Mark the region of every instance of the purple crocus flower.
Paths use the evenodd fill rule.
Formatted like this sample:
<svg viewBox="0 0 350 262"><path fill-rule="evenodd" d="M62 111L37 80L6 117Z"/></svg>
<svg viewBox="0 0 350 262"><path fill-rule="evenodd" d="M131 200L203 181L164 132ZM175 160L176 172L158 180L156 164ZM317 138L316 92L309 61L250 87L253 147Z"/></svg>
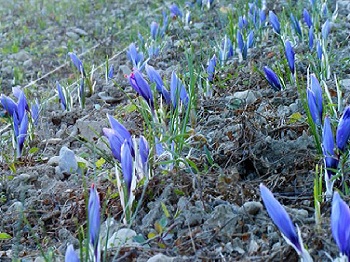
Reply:
<svg viewBox="0 0 350 262"><path fill-rule="evenodd" d="M348 261L350 257L350 222L349 224L350 218L350 210L348 205L341 198L338 192L334 192L332 203L331 220L331 227L333 236L340 251L341 255L346 257L344 261Z"/></svg>
<svg viewBox="0 0 350 262"><path fill-rule="evenodd" d="M90 193L88 205L88 211L89 239L94 251L94 255L95 261L99 262L100 260L99 242L100 224L100 201L99 196L95 187L93 183L90 190Z"/></svg>
<svg viewBox="0 0 350 262"><path fill-rule="evenodd" d="M181 17L182 19L182 13L179 8L175 3L172 3L169 7L171 14L172 19L176 19L177 17Z"/></svg>
<svg viewBox="0 0 350 262"><path fill-rule="evenodd" d="M331 126L330 120L328 116L326 116L324 120L324 126L322 132L322 147L324 158L325 165L326 169L325 174L326 190L326 194L329 199L332 195L333 189L333 185L334 181L332 180L332 176L335 174L334 169L337 169L339 160L338 159L334 151L334 138Z"/></svg>
<svg viewBox="0 0 350 262"><path fill-rule="evenodd" d="M321 42L319 39L317 42L316 48L317 56L319 60L322 60L323 52Z"/></svg>
<svg viewBox="0 0 350 262"><path fill-rule="evenodd" d="M299 21L297 20L293 14L292 12L290 15L290 18L291 24L294 30L299 36L300 37L302 36L302 32Z"/></svg>
<svg viewBox="0 0 350 262"><path fill-rule="evenodd" d="M152 110L154 109L154 104L153 95L150 87L146 80L143 77L141 72L137 70L135 70L128 76L129 82L136 92L144 98Z"/></svg>
<svg viewBox="0 0 350 262"><path fill-rule="evenodd" d="M269 68L270 67L265 66L264 69L265 76L270 85L277 91L280 91L282 88L281 82L280 82L279 78L274 71Z"/></svg>
<svg viewBox="0 0 350 262"><path fill-rule="evenodd" d="M162 96L165 100L166 105L171 103L170 94L168 90L165 87L162 79L158 72L151 66L147 64L146 63L145 70L146 68L146 72L150 81L156 84L156 88L157 90Z"/></svg>
<svg viewBox="0 0 350 262"><path fill-rule="evenodd" d="M14 87L12 90L15 97L18 99L17 104L17 110L16 110L18 117L19 121L22 121L25 111L29 111L29 108L25 94L22 89L18 88L19 87Z"/></svg>
<svg viewBox="0 0 350 262"><path fill-rule="evenodd" d="M259 14L259 18L260 24L262 27L265 23L266 19L266 15L265 10L261 9L263 10L260 10Z"/></svg>
<svg viewBox="0 0 350 262"><path fill-rule="evenodd" d="M343 153L346 148L348 141L350 137L350 106L347 106L344 111L342 116L339 121L336 133L336 140L337 146Z"/></svg>
<svg viewBox="0 0 350 262"><path fill-rule="evenodd" d="M308 35L309 39L309 49L312 50L314 45L314 36L313 27L312 25L309 29Z"/></svg>
<svg viewBox="0 0 350 262"><path fill-rule="evenodd" d="M124 141L124 142L121 147L121 167L125 184L126 184L128 195L128 199L130 195L131 185L133 177L133 158L131 152L130 145L129 147L128 141Z"/></svg>
<svg viewBox="0 0 350 262"><path fill-rule="evenodd" d="M278 34L280 34L280 23L277 16L274 12L270 10L269 13L269 20L272 27L274 31Z"/></svg>
<svg viewBox="0 0 350 262"><path fill-rule="evenodd" d="M238 48L239 48L241 53L243 54L243 51L245 47L245 45L242 34L241 34L240 30L237 30L237 42Z"/></svg>
<svg viewBox="0 0 350 262"><path fill-rule="evenodd" d="M308 9L304 9L303 12L303 17L304 21L310 29L311 25L312 27L313 25L312 19L308 11L306 10Z"/></svg>
<svg viewBox="0 0 350 262"><path fill-rule="evenodd" d="M327 39L330 32L330 23L328 19L327 19L323 25L322 26L322 39L325 40Z"/></svg>
<svg viewBox="0 0 350 262"><path fill-rule="evenodd" d="M132 42L129 46L129 50L127 51L127 55L128 59L132 62L134 68L140 68L142 64L144 57L142 52L139 53L137 50L136 45L133 43Z"/></svg>
<svg viewBox="0 0 350 262"><path fill-rule="evenodd" d="M183 106L187 107L189 100L189 98L186 90L184 86L180 80L178 78L175 72L173 70L171 78L170 94L172 103L174 108L178 107L177 106L178 101L180 101L185 105Z"/></svg>
<svg viewBox="0 0 350 262"><path fill-rule="evenodd" d="M288 39L285 43L285 55L287 59L288 64L291 72L293 75L295 72L295 53L293 48L289 40Z"/></svg>
<svg viewBox="0 0 350 262"><path fill-rule="evenodd" d="M109 69L108 72L107 77L109 80L113 79L114 75L114 65L112 64Z"/></svg>
<svg viewBox="0 0 350 262"><path fill-rule="evenodd" d="M77 253L76 253L72 244L71 244L67 247L65 255L65 262L80 262L80 260Z"/></svg>
<svg viewBox="0 0 350 262"><path fill-rule="evenodd" d="M213 81L215 72L216 62L216 58L215 53L212 58L209 61L207 69L208 79L209 82Z"/></svg>
<svg viewBox="0 0 350 262"><path fill-rule="evenodd" d="M307 251L304 249L302 241L299 230L298 229L298 233L297 233L290 217L286 211L280 203L274 197L271 191L266 187L262 184L260 184L260 189L261 197L263 201L267 211L270 217L281 232L287 243L291 245L295 249L298 254L304 258L311 258Z"/></svg>
<svg viewBox="0 0 350 262"><path fill-rule="evenodd" d="M159 26L157 22L153 21L150 26L150 30L151 38L154 40L156 40L158 33Z"/></svg>
<svg viewBox="0 0 350 262"><path fill-rule="evenodd" d="M121 161L121 147L125 140L127 140L131 148L132 146L131 135L127 129L114 118L111 116L107 114L110 124L112 128L103 128L103 132L106 137L108 138L112 153L114 158L120 161ZM132 148L133 156L134 154L134 149Z"/></svg>
<svg viewBox="0 0 350 262"><path fill-rule="evenodd" d="M59 100L60 105L61 103L62 110L66 110L67 106L66 102L66 98L63 92L63 90L61 86L58 81L56 83L56 87L58 92Z"/></svg>
<svg viewBox="0 0 350 262"><path fill-rule="evenodd" d="M69 52L68 54L70 57L74 65L83 76L86 77L86 76L83 65L80 59L77 57L75 53Z"/></svg>

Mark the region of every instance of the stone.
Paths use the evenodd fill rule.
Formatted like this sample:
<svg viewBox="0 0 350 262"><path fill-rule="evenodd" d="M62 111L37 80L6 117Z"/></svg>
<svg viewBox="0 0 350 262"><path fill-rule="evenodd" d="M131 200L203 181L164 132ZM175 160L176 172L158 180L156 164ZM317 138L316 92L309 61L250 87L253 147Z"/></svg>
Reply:
<svg viewBox="0 0 350 262"><path fill-rule="evenodd" d="M107 126L107 123L104 121L92 121L79 119L78 121L77 119L76 126L77 126L79 135L85 139L90 142L96 141L99 139L100 135L102 132L102 128L103 126Z"/></svg>
<svg viewBox="0 0 350 262"><path fill-rule="evenodd" d="M148 259L147 262L171 262L175 260L175 258L166 256L166 255L160 253Z"/></svg>
<svg viewBox="0 0 350 262"><path fill-rule="evenodd" d="M261 203L259 202L254 201L250 201L243 204L243 205L240 209L240 211L244 213L246 212L251 215L256 215L263 207Z"/></svg>
<svg viewBox="0 0 350 262"><path fill-rule="evenodd" d="M125 244L131 245L132 244L138 244L132 240L136 236L136 232L133 230L127 228L123 228L114 233L108 240L107 245L107 249L112 248L118 247Z"/></svg>
<svg viewBox="0 0 350 262"><path fill-rule="evenodd" d="M63 146L60 151L59 156L59 167L61 172L71 173L75 173L76 172L78 168L78 164L76 159L75 156L74 152L65 146Z"/></svg>

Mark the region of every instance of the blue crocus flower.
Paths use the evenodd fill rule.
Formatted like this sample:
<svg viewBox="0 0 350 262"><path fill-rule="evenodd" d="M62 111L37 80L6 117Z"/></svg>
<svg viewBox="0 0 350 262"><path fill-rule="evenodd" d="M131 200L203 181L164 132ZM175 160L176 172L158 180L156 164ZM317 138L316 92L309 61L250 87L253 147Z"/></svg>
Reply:
<svg viewBox="0 0 350 262"><path fill-rule="evenodd" d="M178 107L177 106L178 101L180 101L185 105L183 106L187 107L189 100L189 98L186 90L184 85L182 83L178 78L175 72L173 70L171 77L170 94L172 103L174 108Z"/></svg>
<svg viewBox="0 0 350 262"><path fill-rule="evenodd" d="M75 53L69 52L68 54L70 57L74 65L78 70L82 76L86 77L86 76L83 65L81 61L76 55Z"/></svg>
<svg viewBox="0 0 350 262"><path fill-rule="evenodd" d="M129 50L127 51L127 55L128 59L132 62L134 68L140 68L143 62L144 58L143 54L141 51L140 53L138 52L135 44L133 43L132 42L129 46Z"/></svg>
<svg viewBox="0 0 350 262"><path fill-rule="evenodd" d="M58 81L56 83L56 87L58 92L59 100L60 105L61 103L62 110L66 110L67 108L66 98L65 96L62 88Z"/></svg>
<svg viewBox="0 0 350 262"><path fill-rule="evenodd" d="M279 78L274 71L269 68L270 67L265 66L264 69L265 76L270 85L277 91L280 91L282 88L281 82L280 82Z"/></svg>
<svg viewBox="0 0 350 262"><path fill-rule="evenodd" d="M293 75L295 72L295 53L293 48L290 42L290 41L287 40L285 43L285 55L287 59L288 64L291 72Z"/></svg>
<svg viewBox="0 0 350 262"><path fill-rule="evenodd" d="M317 56L319 60L322 60L323 52L321 42L319 39L317 42L316 48Z"/></svg>
<svg viewBox="0 0 350 262"><path fill-rule="evenodd" d="M274 31L278 34L280 34L280 23L277 16L274 12L270 10L269 13L269 20L272 27Z"/></svg>
<svg viewBox="0 0 350 262"><path fill-rule="evenodd" d="M133 177L133 158L131 153L131 149L129 144L128 141L124 141L121 148L121 167L125 184L126 184L128 195L128 199L130 195L131 186Z"/></svg>
<svg viewBox="0 0 350 262"><path fill-rule="evenodd" d="M307 97L308 105L313 122L320 127L322 122L323 108L322 89L319 83L319 82L314 74L312 74L310 78L311 78L310 83L310 89L308 86L307 91Z"/></svg>
<svg viewBox="0 0 350 262"><path fill-rule="evenodd" d="M322 39L326 40L327 39L330 32L330 23L328 19L327 19L323 25L322 26Z"/></svg>
<svg viewBox="0 0 350 262"><path fill-rule="evenodd" d="M93 183L90 190L90 193L88 205L88 211L89 239L94 251L94 256L95 260L93 261L100 261L99 241L100 225L100 201L99 196L95 187Z"/></svg>
<svg viewBox="0 0 350 262"><path fill-rule="evenodd" d="M243 58L244 59L246 58L247 48L244 42L243 37L240 31L241 30L237 30L237 42L238 48L239 48Z"/></svg>
<svg viewBox="0 0 350 262"><path fill-rule="evenodd" d="M247 38L247 47L248 49L253 47L254 41L254 32L255 31L251 30L248 35Z"/></svg>
<svg viewBox="0 0 350 262"><path fill-rule="evenodd" d="M297 233L289 215L283 207L274 197L270 190L262 184L260 184L260 189L261 197L263 201L267 211L269 215L275 224L281 232L287 243L291 245L302 258L306 261L312 261L312 260L308 252L304 249L299 229Z"/></svg>
<svg viewBox="0 0 350 262"><path fill-rule="evenodd" d="M150 87L146 80L143 77L140 71L136 70L133 71L135 72L133 72L128 76L129 82L136 92L144 98L152 110L154 109L154 104L153 95Z"/></svg>
<svg viewBox="0 0 350 262"><path fill-rule="evenodd" d="M213 81L215 72L216 62L216 58L215 53L212 58L209 61L207 69L208 79L209 82Z"/></svg>
<svg viewBox="0 0 350 262"><path fill-rule="evenodd" d="M35 101L31 106L31 115L34 125L37 126L38 124L39 117L40 111L40 105L38 100L36 98Z"/></svg>
<svg viewBox="0 0 350 262"><path fill-rule="evenodd" d="M11 98L6 96L2 94L0 97L0 101L3 107L10 116L17 112L17 103L12 100Z"/></svg>
<svg viewBox="0 0 350 262"><path fill-rule="evenodd" d="M248 25L248 22L245 16L239 16L239 18L238 25L240 30L241 30L245 29Z"/></svg>
<svg viewBox="0 0 350 262"><path fill-rule="evenodd" d="M121 147L125 140L127 140L131 148L133 154L134 156L134 150L132 146L132 140L131 135L127 129L120 123L114 118L108 114L107 114L110 124L112 128L103 128L103 132L106 137L108 138L112 153L114 158L120 161L121 161Z"/></svg>
<svg viewBox="0 0 350 262"><path fill-rule="evenodd" d="M65 255L65 262L80 262L80 260L77 253L76 253L72 244L71 244L67 247Z"/></svg>
<svg viewBox="0 0 350 262"><path fill-rule="evenodd" d="M151 38L154 40L156 40L158 33L159 26L157 22L153 21L150 26L150 30Z"/></svg>
<svg viewBox="0 0 350 262"><path fill-rule="evenodd" d="M175 3L172 3L169 7L171 14L172 19L176 19L177 17L181 17L181 19L183 15L182 14L182 13L179 8Z"/></svg>
<svg viewBox="0 0 350 262"><path fill-rule="evenodd" d="M266 15L265 10L261 9L263 10L260 10L259 14L259 18L260 24L262 27L265 23L266 19Z"/></svg>
<svg viewBox="0 0 350 262"><path fill-rule="evenodd" d="M161 94L164 99L166 104L170 104L171 103L170 94L168 90L165 87L162 79L158 72L151 66L147 64L145 65L146 72L150 81L156 84L156 88L159 93Z"/></svg>
<svg viewBox="0 0 350 262"><path fill-rule="evenodd" d="M346 148L348 141L350 137L350 106L347 106L344 111L342 116L339 121L336 133L336 140L337 146L339 149L340 150L344 152L344 151Z"/></svg>
<svg viewBox="0 0 350 262"><path fill-rule="evenodd" d="M219 57L221 64L224 64L229 58L233 56L233 48L231 40L225 34L225 36L222 42L221 47L219 51Z"/></svg>
<svg viewBox="0 0 350 262"><path fill-rule="evenodd" d="M335 174L334 169L337 169L339 160L335 154L334 148L334 138L331 126L330 120L328 116L326 116L324 120L324 124L322 132L322 148L324 156L324 160L326 169L325 177L326 187L326 196L330 198L332 195L333 189L333 185L334 181L332 180L332 176Z"/></svg>
<svg viewBox="0 0 350 262"><path fill-rule="evenodd" d="M334 192L332 203L331 220L331 227L333 236L340 251L341 256L345 256L344 261L349 261L350 255L350 210L348 205L341 198L338 192ZM338 261L343 261L342 259Z"/></svg>
<svg viewBox="0 0 350 262"><path fill-rule="evenodd" d="M107 76L109 80L113 79L114 75L114 65L112 64L109 69L108 72Z"/></svg>
<svg viewBox="0 0 350 262"><path fill-rule="evenodd" d="M314 36L313 27L312 25L309 29L308 35L309 39L309 49L312 50L314 45Z"/></svg>
<svg viewBox="0 0 350 262"><path fill-rule="evenodd" d="M312 27L313 25L312 19L308 11L306 10L308 9L304 9L303 12L303 17L304 21L310 29L311 25Z"/></svg>
<svg viewBox="0 0 350 262"><path fill-rule="evenodd" d="M141 162L141 166L144 173L145 175L147 172L148 166L148 162L150 151L148 143L145 137L144 136L140 136L139 145L139 154Z"/></svg>
<svg viewBox="0 0 350 262"><path fill-rule="evenodd" d="M299 36L300 37L302 37L302 32L299 21L297 20L293 14L292 12L290 15L290 18L291 24L294 30Z"/></svg>

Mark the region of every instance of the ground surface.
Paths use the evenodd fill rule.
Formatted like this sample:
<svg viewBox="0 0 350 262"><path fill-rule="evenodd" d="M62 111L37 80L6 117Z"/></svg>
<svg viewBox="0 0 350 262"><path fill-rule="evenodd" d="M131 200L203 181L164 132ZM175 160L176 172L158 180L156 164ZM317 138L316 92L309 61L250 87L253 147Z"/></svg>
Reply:
<svg viewBox="0 0 350 262"><path fill-rule="evenodd" d="M47 257L51 252L57 261L62 261L68 242L78 247L78 230L80 225L86 226L86 198L90 184L95 183L104 207L102 217L115 220L110 235L125 227L120 220L122 212L118 197L112 197L116 190L114 167L107 162L99 168L95 163L102 157L96 147L110 155L110 151L101 141L102 127L108 127L107 113L116 115L135 136L143 133L142 117L136 112L128 113L122 110L136 97L124 76L132 67L126 56L125 49L132 42L137 40L137 33L148 34L149 24L154 20L161 21L161 10L167 10L168 4L155 1L63 1L20 1L13 3L2 1L0 7L0 64L2 94L10 95L12 86L24 87L30 100L39 98L43 106L35 135L25 150L36 147L38 151L13 162L7 122L1 121L0 186L0 232L12 235L10 240L0 240L0 261L9 261L11 257L31 261L41 255L41 249ZM313 186L315 164L323 162L316 151L313 138L310 133L302 103L295 86L288 83L285 91L275 93L260 72L265 65L274 65L283 56L276 44L277 40L271 29L249 53L247 61L239 61L237 54L225 66L217 68L212 97L199 96L193 127L193 137L187 141L192 149L191 159L201 171L196 173L181 168L165 173L158 168L149 184L140 209L130 228L139 237L118 248L111 249L106 253L107 261L144 261L160 252L179 261L297 261L297 256L292 248L287 245L261 205L259 184L264 183L287 208L294 222L299 225L304 241L316 261L327 261L326 252L334 258L338 252L331 235L329 223L330 207L326 202L322 208L322 225L317 232L314 219ZM207 60L218 47L226 31L225 9L236 7L229 1L215 1L213 8L193 11L193 23L186 30L176 21L171 21L160 57L149 61L168 82L173 69L186 76L187 64L185 54L192 46L198 71L205 71ZM84 111L77 104L71 112L62 111L55 90L56 81L74 86L76 76L67 54L73 50L88 65L103 65L94 74L96 85L95 94L88 98ZM332 72L342 79L348 78L349 30L346 7L344 3L331 33L333 48L331 63ZM59 174L55 158L63 146L72 149L76 155L86 160L88 167L83 174ZM308 64L306 43L296 45L298 75L304 83ZM163 203L170 213L162 235L139 244L141 238L147 239L148 234L156 230L155 224L164 221ZM113 58L109 63L116 67L115 84L105 81L104 72L106 55ZM210 151L215 164L210 166L206 158L206 149ZM268 2L268 9L282 10L282 5ZM333 91L335 82L331 79L327 83ZM251 100L239 93L247 90ZM308 6L308 1L298 1L301 6ZM344 89L345 102L350 93ZM294 121L297 112L302 115ZM135 197L141 196L141 188Z"/></svg>

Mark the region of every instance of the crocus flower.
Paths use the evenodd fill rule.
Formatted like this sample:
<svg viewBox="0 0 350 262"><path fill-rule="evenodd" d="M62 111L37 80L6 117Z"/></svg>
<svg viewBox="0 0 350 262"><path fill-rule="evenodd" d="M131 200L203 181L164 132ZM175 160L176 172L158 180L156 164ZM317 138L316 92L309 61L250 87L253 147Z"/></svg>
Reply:
<svg viewBox="0 0 350 262"><path fill-rule="evenodd" d="M280 34L280 23L277 16L274 12L270 10L269 13L269 20L272 27L274 31L278 34Z"/></svg>
<svg viewBox="0 0 350 262"><path fill-rule="evenodd" d="M335 174L334 169L337 169L339 160L335 154L334 149L334 138L331 126L329 117L327 115L324 120L324 126L322 132L322 148L324 156L324 160L326 169L325 173L326 191L326 197L331 198L333 190L333 186L334 182L331 177Z"/></svg>
<svg viewBox="0 0 350 262"><path fill-rule="evenodd" d="M229 58L233 56L233 48L231 40L225 34L225 36L222 42L219 52L219 57L221 64L224 64Z"/></svg>
<svg viewBox="0 0 350 262"><path fill-rule="evenodd" d="M135 70L128 76L129 82L136 92L144 98L152 110L154 109L154 104L153 95L150 87L146 80L143 77L141 72L137 70Z"/></svg>
<svg viewBox="0 0 350 262"><path fill-rule="evenodd" d="M99 196L95 187L93 183L90 190L90 193L88 205L88 212L89 234L89 239L94 251L94 253L95 261L99 262L100 260L99 242L100 224L100 201Z"/></svg>
<svg viewBox="0 0 350 262"><path fill-rule="evenodd" d="M297 20L293 14L292 12L290 15L290 18L291 24L294 30L299 36L300 37L302 36L302 32L299 21Z"/></svg>
<svg viewBox="0 0 350 262"><path fill-rule="evenodd" d="M312 261L312 260L308 252L304 249L302 240L301 238L299 228L297 233L289 215L280 203L274 197L271 191L266 187L262 184L260 184L260 189L261 197L263 201L267 211L270 217L277 227L281 231L282 235L289 245L291 245L302 258L306 261Z"/></svg>
<svg viewBox="0 0 350 262"><path fill-rule="evenodd" d="M172 103L174 108L178 107L177 106L178 101L180 101L185 105L183 106L187 107L189 100L189 98L186 90L184 86L180 80L178 78L175 72L173 70L171 78L170 94Z"/></svg>
<svg viewBox="0 0 350 262"><path fill-rule="evenodd" d="M341 256L345 256L345 260L338 260L341 261L348 261L350 257L350 212L349 206L342 200L338 192L334 192L332 204L331 219L331 227L333 236L340 251Z"/></svg>
<svg viewBox="0 0 350 262"><path fill-rule="evenodd" d="M159 26L157 22L153 21L150 26L150 30L151 38L154 40L156 40L158 32Z"/></svg>
<svg viewBox="0 0 350 262"><path fill-rule="evenodd" d="M316 48L317 56L319 60L322 60L323 52L321 42L319 39L317 42Z"/></svg>
<svg viewBox="0 0 350 262"><path fill-rule="evenodd" d="M322 39L326 40L330 32L330 23L328 19L327 19L323 25L322 26Z"/></svg>
<svg viewBox="0 0 350 262"><path fill-rule="evenodd" d="M127 141L124 141L124 142L121 147L121 166L123 174L124 182L125 182L128 194L128 199L130 195L130 193L131 185L133 177L133 159L131 154L131 150L129 145Z"/></svg>
<svg viewBox="0 0 350 262"><path fill-rule="evenodd" d="M312 25L309 29L308 38L309 36L309 49L312 50L314 45L314 36L313 27Z"/></svg>
<svg viewBox="0 0 350 262"><path fill-rule="evenodd" d="M39 117L40 111L40 105L38 100L36 98L35 101L31 106L31 115L34 125L37 126L38 124Z"/></svg>
<svg viewBox="0 0 350 262"><path fill-rule="evenodd" d="M111 116L107 114L110 124L112 128L103 128L103 132L106 137L108 138L112 153L114 158L120 161L121 161L121 147L125 140L129 141L130 146L132 146L131 135L127 129L114 118ZM134 152L133 148L131 152Z"/></svg>
<svg viewBox="0 0 350 262"><path fill-rule="evenodd" d="M307 88L307 97L308 105L312 119L315 124L319 126L321 126L322 120L323 108L322 89L315 75L311 73L310 80L310 87Z"/></svg>
<svg viewBox="0 0 350 262"><path fill-rule="evenodd" d="M269 68L270 67L265 66L264 69L265 76L270 85L277 91L280 91L282 88L281 82L280 82L279 78L274 71Z"/></svg>
<svg viewBox="0 0 350 262"><path fill-rule="evenodd" d="M68 53L68 54L70 57L74 65L83 76L86 77L86 76L83 65L81 61L77 56L75 56L77 55L71 52Z"/></svg>
<svg viewBox="0 0 350 262"><path fill-rule="evenodd" d="M65 262L80 262L80 260L77 253L76 253L72 244L71 244L67 247L65 255Z"/></svg>
<svg viewBox="0 0 350 262"><path fill-rule="evenodd" d="M213 81L215 72L216 62L216 58L215 53L212 58L209 61L207 69L208 77L208 81Z"/></svg>
<svg viewBox="0 0 350 262"><path fill-rule="evenodd" d="M308 9L304 9L303 12L303 17L304 21L310 29L311 25L312 27L313 25L312 19L308 11L306 10Z"/></svg>
<svg viewBox="0 0 350 262"><path fill-rule="evenodd" d="M151 66L147 64L146 65L145 67L147 75L150 81L156 84L156 89L162 96L165 100L166 104L170 104L171 103L170 94L168 90L165 87L162 79L158 72Z"/></svg>
<svg viewBox="0 0 350 262"><path fill-rule="evenodd" d="M182 17L182 13L179 8L175 3L172 3L169 7L171 14L172 19L176 19L178 17Z"/></svg>
<svg viewBox="0 0 350 262"><path fill-rule="evenodd" d="M347 145L348 141L350 137L350 106L347 106L344 111L342 116L339 121L336 133L336 141L338 149L344 152L345 149Z"/></svg>
<svg viewBox="0 0 350 262"><path fill-rule="evenodd" d="M18 117L19 121L23 121L22 120L24 116L25 111L29 111L29 108L25 94L21 88L15 87L12 90L15 97L18 99L17 104L17 110L16 110Z"/></svg>
<svg viewBox="0 0 350 262"><path fill-rule="evenodd" d="M109 69L108 72L107 76L109 80L110 79L113 79L114 73L114 65L112 64Z"/></svg>
<svg viewBox="0 0 350 262"><path fill-rule="evenodd" d="M144 57L142 52L139 53L134 43L131 43L129 46L129 50L127 51L127 55L128 59L132 62L134 68L140 68L142 64Z"/></svg>
<svg viewBox="0 0 350 262"><path fill-rule="evenodd" d="M253 47L254 41L254 32L255 31L251 30L248 35L247 38L247 47L248 49Z"/></svg>
<svg viewBox="0 0 350 262"><path fill-rule="evenodd" d="M238 48L239 48L241 53L243 54L244 52L245 47L246 49L245 45L242 34L241 34L240 30L237 30L237 42Z"/></svg>
<svg viewBox="0 0 350 262"><path fill-rule="evenodd" d="M265 23L266 19L266 15L265 10L261 9L263 10L260 10L259 14L259 18L260 24L262 27Z"/></svg>
<svg viewBox="0 0 350 262"><path fill-rule="evenodd" d="M238 25L240 30L241 30L245 29L248 25L248 22L245 16L239 16L239 18Z"/></svg>
<svg viewBox="0 0 350 262"><path fill-rule="evenodd" d="M295 53L293 48L290 42L290 41L287 40L285 43L285 55L287 59L290 70L293 75L295 72Z"/></svg>
<svg viewBox="0 0 350 262"><path fill-rule="evenodd" d="M67 106L66 102L66 98L63 92L63 90L60 84L58 83L60 82L56 82L56 86L58 93L59 99L60 105L61 103L62 110L66 110Z"/></svg>
<svg viewBox="0 0 350 262"><path fill-rule="evenodd" d="M17 103L12 100L11 98L6 96L2 94L0 97L0 101L3 107L10 116L12 116L15 112L16 114L17 108Z"/></svg>
<svg viewBox="0 0 350 262"><path fill-rule="evenodd" d="M139 145L139 154L141 162L142 163L140 163L144 173L146 174L148 167L148 162L150 151L148 143L144 136L140 136Z"/></svg>

